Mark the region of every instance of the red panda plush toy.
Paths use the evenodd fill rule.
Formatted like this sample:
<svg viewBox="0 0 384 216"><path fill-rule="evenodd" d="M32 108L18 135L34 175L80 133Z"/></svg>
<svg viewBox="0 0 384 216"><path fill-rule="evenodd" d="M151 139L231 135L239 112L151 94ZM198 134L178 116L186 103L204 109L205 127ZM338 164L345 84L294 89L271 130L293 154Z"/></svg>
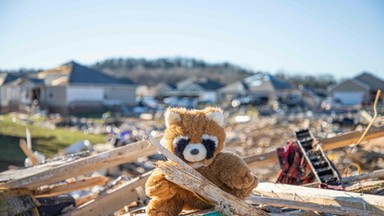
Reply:
<svg viewBox="0 0 384 216"><path fill-rule="evenodd" d="M166 128L161 144L196 170L221 189L239 198L246 198L258 184L258 180L251 172L244 161L236 154L223 151L226 135L224 129L224 117L221 108L208 107L202 110L187 110L183 108L168 108L165 113L165 120ZM212 207L194 194L165 179L164 175L160 169L155 169L149 178L146 183L146 193L151 199L146 210L148 215L171 216L177 215L184 209L203 209Z"/></svg>

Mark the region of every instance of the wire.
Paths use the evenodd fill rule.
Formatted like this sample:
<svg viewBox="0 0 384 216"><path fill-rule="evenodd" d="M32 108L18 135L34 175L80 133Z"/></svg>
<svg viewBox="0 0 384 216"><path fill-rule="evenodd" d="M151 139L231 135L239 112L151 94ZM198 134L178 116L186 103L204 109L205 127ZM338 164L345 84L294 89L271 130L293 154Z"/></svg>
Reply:
<svg viewBox="0 0 384 216"><path fill-rule="evenodd" d="M365 130L362 135L356 143L345 156L343 159L344 160L340 163L342 164L347 157L361 142L364 138L371 127L375 121L377 117L377 104L379 100L381 94L381 90L379 89L376 94L376 96L373 107L374 111L374 116L369 124ZM349 167L348 165L347 169Z"/></svg>

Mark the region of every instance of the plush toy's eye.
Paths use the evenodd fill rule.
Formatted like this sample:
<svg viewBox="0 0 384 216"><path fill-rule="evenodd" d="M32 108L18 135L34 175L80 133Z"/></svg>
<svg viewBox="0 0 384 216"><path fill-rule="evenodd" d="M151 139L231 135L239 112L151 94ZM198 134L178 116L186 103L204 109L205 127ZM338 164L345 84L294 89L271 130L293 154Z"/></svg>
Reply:
<svg viewBox="0 0 384 216"><path fill-rule="evenodd" d="M184 158L183 153L183 152L185 148L188 144L190 140L188 137L180 136L179 136L174 139L173 144L174 150L176 155L181 158Z"/></svg>
<svg viewBox="0 0 384 216"><path fill-rule="evenodd" d="M213 157L214 151L215 151L217 147L218 141L217 137L204 134L202 137L202 143L205 147L207 150L207 154L206 158L209 159Z"/></svg>

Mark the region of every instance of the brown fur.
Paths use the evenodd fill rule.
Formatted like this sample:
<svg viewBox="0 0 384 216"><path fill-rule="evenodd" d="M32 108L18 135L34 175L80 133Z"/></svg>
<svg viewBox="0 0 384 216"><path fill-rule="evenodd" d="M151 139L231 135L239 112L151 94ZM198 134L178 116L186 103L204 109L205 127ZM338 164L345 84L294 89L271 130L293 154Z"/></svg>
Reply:
<svg viewBox="0 0 384 216"><path fill-rule="evenodd" d="M188 110L181 108L171 108L166 111L169 113L176 113L179 115L171 115L168 120L168 127L165 132L163 138L163 144L169 150L175 154L172 143L176 136L188 136L190 139L190 143L202 143L202 134L206 134L216 136L218 140L218 145L214 153L213 158L204 160L197 162L186 162L192 166L198 162L200 166L196 170L212 182L223 190L242 199L248 196L258 183L257 179L250 171L246 164L240 157L235 154L221 151L224 147L225 137L225 133L224 128L215 121L207 117L207 113L216 112L222 113L221 109L210 107L203 110ZM156 168L146 183L146 194L152 198L148 205L147 210L148 215L168 216L178 215L184 209L204 209L211 206L197 197L192 193L167 180L159 169ZM162 163L172 163L169 161Z"/></svg>

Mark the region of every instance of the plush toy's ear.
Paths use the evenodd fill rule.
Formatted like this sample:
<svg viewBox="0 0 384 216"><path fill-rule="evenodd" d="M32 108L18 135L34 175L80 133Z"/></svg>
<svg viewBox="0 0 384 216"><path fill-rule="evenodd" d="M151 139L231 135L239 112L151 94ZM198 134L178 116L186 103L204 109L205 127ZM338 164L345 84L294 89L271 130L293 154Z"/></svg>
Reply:
<svg viewBox="0 0 384 216"><path fill-rule="evenodd" d="M171 110L167 110L165 113L165 124L167 128L171 125L173 124L181 121L181 118L179 114L175 112L174 112Z"/></svg>
<svg viewBox="0 0 384 216"><path fill-rule="evenodd" d="M215 122L220 126L223 127L224 125L224 116L222 112L218 111L214 111L206 113L206 117L211 120Z"/></svg>

